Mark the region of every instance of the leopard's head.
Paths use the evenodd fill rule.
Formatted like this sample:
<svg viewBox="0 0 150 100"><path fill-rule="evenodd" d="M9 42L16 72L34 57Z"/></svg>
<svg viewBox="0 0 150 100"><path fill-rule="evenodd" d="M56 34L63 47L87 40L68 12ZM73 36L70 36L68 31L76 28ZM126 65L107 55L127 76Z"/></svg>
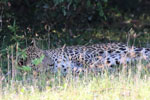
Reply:
<svg viewBox="0 0 150 100"><path fill-rule="evenodd" d="M26 55L26 59L22 60L19 61L19 63L23 65L20 66L26 65L24 66L29 66L34 70L39 71L37 72L41 71L39 72L44 71L48 71L49 69L52 70L53 68L54 63L53 61L48 55L45 50L43 50L39 48L35 45L35 41L32 41L32 44L28 47L27 47L25 51Z"/></svg>

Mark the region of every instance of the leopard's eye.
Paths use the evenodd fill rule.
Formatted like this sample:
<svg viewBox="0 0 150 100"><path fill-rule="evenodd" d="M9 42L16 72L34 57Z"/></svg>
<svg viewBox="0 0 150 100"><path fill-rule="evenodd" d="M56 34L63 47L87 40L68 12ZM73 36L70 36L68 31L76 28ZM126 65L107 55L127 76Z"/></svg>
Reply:
<svg viewBox="0 0 150 100"><path fill-rule="evenodd" d="M54 66L54 64L49 64L49 66Z"/></svg>

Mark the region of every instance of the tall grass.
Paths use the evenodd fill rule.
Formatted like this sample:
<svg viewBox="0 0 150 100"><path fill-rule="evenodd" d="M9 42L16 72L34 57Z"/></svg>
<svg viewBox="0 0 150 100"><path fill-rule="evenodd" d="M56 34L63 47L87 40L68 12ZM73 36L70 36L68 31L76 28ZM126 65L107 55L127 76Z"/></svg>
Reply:
<svg viewBox="0 0 150 100"><path fill-rule="evenodd" d="M0 100L55 100L149 100L150 96L150 77L149 70L147 67L146 63L142 61L136 62L136 64L129 64L127 68L124 67L126 66L120 66L119 70L119 72L117 67L116 70L112 72L106 71L100 73L96 73L96 74L92 72L86 73L84 73L84 75L75 76L71 74L69 74L65 77L60 74L59 72L55 74L49 73L50 72L45 73L41 73L37 76L36 72L29 71L26 69L20 69L17 64L19 55L23 51L19 51L18 44L14 45L16 46L12 46L7 49L6 59L4 59L0 58L0 63L1 67L0 68L2 68L2 66L7 65L6 73L0 69Z"/></svg>
<svg viewBox="0 0 150 100"><path fill-rule="evenodd" d="M134 67L137 67L142 66L142 69L139 70L138 68L136 72L129 68L128 71L121 71L113 73L108 73L107 71L103 73L99 74L96 75L91 72L92 73L87 73L84 75L78 76L74 76L70 74L69 74L65 77L62 76L58 74L54 75L55 74L46 73L42 73L38 76L32 76L32 74L24 75L24 79L20 81L16 79L11 79L10 78L9 83L6 78L5 79L1 73L1 79L4 81L1 81L0 94L0 100L14 100L12 99L19 100L149 100L150 96L150 78L148 74L143 70L144 66L145 65L138 65Z"/></svg>

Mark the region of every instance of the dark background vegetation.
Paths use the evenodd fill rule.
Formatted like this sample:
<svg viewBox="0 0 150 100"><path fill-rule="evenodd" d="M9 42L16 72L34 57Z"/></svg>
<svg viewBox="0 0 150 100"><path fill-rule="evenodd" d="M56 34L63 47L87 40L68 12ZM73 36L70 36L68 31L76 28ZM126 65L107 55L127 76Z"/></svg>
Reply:
<svg viewBox="0 0 150 100"><path fill-rule="evenodd" d="M62 45L67 44L69 45L84 44L90 41L90 40L98 42L99 41L104 42L104 40L108 42L111 40L116 41L122 40L123 39L125 43L127 41L123 36L128 33L131 27L137 35L139 31L141 32L148 31L150 27L149 21L150 19L150 1L148 0L2 0L0 3L1 24L0 37L1 43L0 41L1 48L5 48L9 45L19 42L31 41L31 38L35 38L46 39L50 42L49 46L50 45L57 47L57 45ZM110 38L115 36L117 39Z"/></svg>
<svg viewBox="0 0 150 100"><path fill-rule="evenodd" d="M129 40L139 46L139 45L143 44L148 44L150 40L149 36L150 30L150 0L1 0L0 3L0 42L1 58L7 58L6 55L11 47L11 46L16 47L19 52L18 46L15 46L19 44L19 48L25 48L31 42L32 38L36 38L42 44L42 48L46 49L58 47L64 45L64 44L69 45L75 45L90 44L102 42L122 42L126 43L130 41ZM4 63L8 62L5 59L3 62ZM2 65L8 65L7 63Z"/></svg>

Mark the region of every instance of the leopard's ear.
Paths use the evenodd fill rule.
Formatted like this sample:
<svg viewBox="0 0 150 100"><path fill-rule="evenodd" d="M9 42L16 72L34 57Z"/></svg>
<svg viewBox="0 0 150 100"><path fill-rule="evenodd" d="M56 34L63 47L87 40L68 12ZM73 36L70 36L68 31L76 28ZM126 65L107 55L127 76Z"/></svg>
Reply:
<svg viewBox="0 0 150 100"><path fill-rule="evenodd" d="M31 42L31 46L36 47L37 47L36 44L36 40L33 38Z"/></svg>

